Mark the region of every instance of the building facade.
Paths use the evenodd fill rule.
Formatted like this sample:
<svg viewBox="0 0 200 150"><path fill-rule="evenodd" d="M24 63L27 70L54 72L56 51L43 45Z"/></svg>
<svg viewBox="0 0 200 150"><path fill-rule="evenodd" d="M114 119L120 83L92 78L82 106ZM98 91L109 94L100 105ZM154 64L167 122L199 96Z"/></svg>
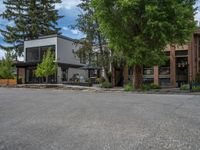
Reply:
<svg viewBox="0 0 200 150"><path fill-rule="evenodd" d="M28 40L24 42L24 60L23 62L19 62L16 64L17 70L17 79L22 83L41 83L45 81L41 78L37 78L35 75L35 71L38 64L42 62L42 59L47 50L51 50L55 55L55 63L58 65L56 74L48 77L48 82L53 83L61 83L69 81L73 76L73 75L78 74L86 78L87 78L88 74L89 73L85 70L80 68L85 65L85 62L81 61L81 59L76 56L75 53L80 47L82 45L75 44L75 40L72 39L64 36L58 35L52 35L48 36L44 36L34 40Z"/></svg>
<svg viewBox="0 0 200 150"><path fill-rule="evenodd" d="M190 82L194 79L196 75L200 70L200 31L198 31L193 34L192 39L190 42L182 46L174 45L170 45L166 47L165 52L169 59L168 60L164 66L155 66L150 68L146 67L143 67L143 82L146 83L154 83L161 86L166 87L178 87L182 84L185 84ZM113 80L112 81L114 86L121 86L122 81L123 79L123 84L125 84L129 82L132 82L133 74L133 69L131 68L126 67L124 68L113 68L112 71Z"/></svg>

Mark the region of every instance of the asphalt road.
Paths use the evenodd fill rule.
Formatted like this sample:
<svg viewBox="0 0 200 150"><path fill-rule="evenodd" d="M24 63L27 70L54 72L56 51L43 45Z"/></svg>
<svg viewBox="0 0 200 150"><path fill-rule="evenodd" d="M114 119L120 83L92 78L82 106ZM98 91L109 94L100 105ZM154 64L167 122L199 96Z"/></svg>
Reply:
<svg viewBox="0 0 200 150"><path fill-rule="evenodd" d="M127 93L113 92L108 92L102 93L62 91L50 90L12 89L0 88L0 150L200 150L200 96L174 95L143 95Z"/></svg>

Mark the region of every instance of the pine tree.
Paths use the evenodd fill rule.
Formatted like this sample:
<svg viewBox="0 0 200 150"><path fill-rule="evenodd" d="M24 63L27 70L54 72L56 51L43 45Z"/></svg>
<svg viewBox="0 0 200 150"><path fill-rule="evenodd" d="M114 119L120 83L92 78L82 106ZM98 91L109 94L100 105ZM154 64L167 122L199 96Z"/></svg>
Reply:
<svg viewBox="0 0 200 150"><path fill-rule="evenodd" d="M7 0L3 2L6 7L6 9L1 15L3 19L7 19L10 23L7 25L5 30L1 29L0 30L1 33L5 42L9 44L9 46L6 46L0 45L1 48L9 52L15 51L14 55L16 55L21 56L22 54L23 49L21 46L22 42L23 44L24 36L25 26L21 26L21 24L25 24L24 13L23 15L24 9L23 0L17 0L15 1L11 0Z"/></svg>
<svg viewBox="0 0 200 150"><path fill-rule="evenodd" d="M58 16L58 10L54 9L56 4L62 2L59 0L14 0L16 1L10 0L4 0L3 2L6 7L6 9L1 15L2 18L7 20L11 23L7 25L6 24L6 29L0 29L0 33L3 35L3 39L7 44L8 42L9 46L6 46L0 45L1 48L7 51L13 51L17 58L17 56L21 56L23 51L23 41L25 40L29 40L38 38L39 36L59 33L60 29L61 28L57 28L57 22L62 16Z"/></svg>
<svg viewBox="0 0 200 150"><path fill-rule="evenodd" d="M58 32L62 29L56 26L58 25L57 21L63 17L58 14L58 10L55 9L55 4L60 3L61 3L61 0L40 0L39 10L42 19L40 19L40 29L41 29L40 33L41 35L50 34L61 34Z"/></svg>

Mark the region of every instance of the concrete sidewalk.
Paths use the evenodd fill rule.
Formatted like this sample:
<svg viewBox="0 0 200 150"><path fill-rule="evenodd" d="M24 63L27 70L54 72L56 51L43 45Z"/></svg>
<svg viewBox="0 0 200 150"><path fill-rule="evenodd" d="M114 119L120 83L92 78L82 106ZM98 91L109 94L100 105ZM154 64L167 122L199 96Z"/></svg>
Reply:
<svg viewBox="0 0 200 150"><path fill-rule="evenodd" d="M1 87L21 88L25 88L42 89L51 89L68 90L74 90L85 91L102 92L125 92L124 90L123 87L105 88L101 88L97 86L90 87L82 86L73 85L59 84L17 84L19 85L9 86L0 86ZM200 92L197 92L183 91L178 88L165 88L161 89L157 89L148 91L138 91L126 92L126 93L144 94L178 94L195 95L200 95Z"/></svg>

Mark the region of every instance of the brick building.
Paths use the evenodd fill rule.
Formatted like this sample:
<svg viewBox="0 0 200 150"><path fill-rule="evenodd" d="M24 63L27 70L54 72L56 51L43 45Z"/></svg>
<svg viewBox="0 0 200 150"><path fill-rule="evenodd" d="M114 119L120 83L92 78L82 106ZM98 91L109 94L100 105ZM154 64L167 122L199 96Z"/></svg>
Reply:
<svg viewBox="0 0 200 150"><path fill-rule="evenodd" d="M199 30L193 34L192 39L190 42L182 46L175 45L171 45L166 47L165 52L169 59L165 66L155 66L151 68L149 68L143 67L143 80L144 82L153 83L160 85L164 87L177 87L183 84L189 83L191 81L195 78L197 72L200 71L200 30ZM112 82L114 86L120 86L132 80L133 73L133 69L131 68L126 67L124 68L113 68L112 71Z"/></svg>

